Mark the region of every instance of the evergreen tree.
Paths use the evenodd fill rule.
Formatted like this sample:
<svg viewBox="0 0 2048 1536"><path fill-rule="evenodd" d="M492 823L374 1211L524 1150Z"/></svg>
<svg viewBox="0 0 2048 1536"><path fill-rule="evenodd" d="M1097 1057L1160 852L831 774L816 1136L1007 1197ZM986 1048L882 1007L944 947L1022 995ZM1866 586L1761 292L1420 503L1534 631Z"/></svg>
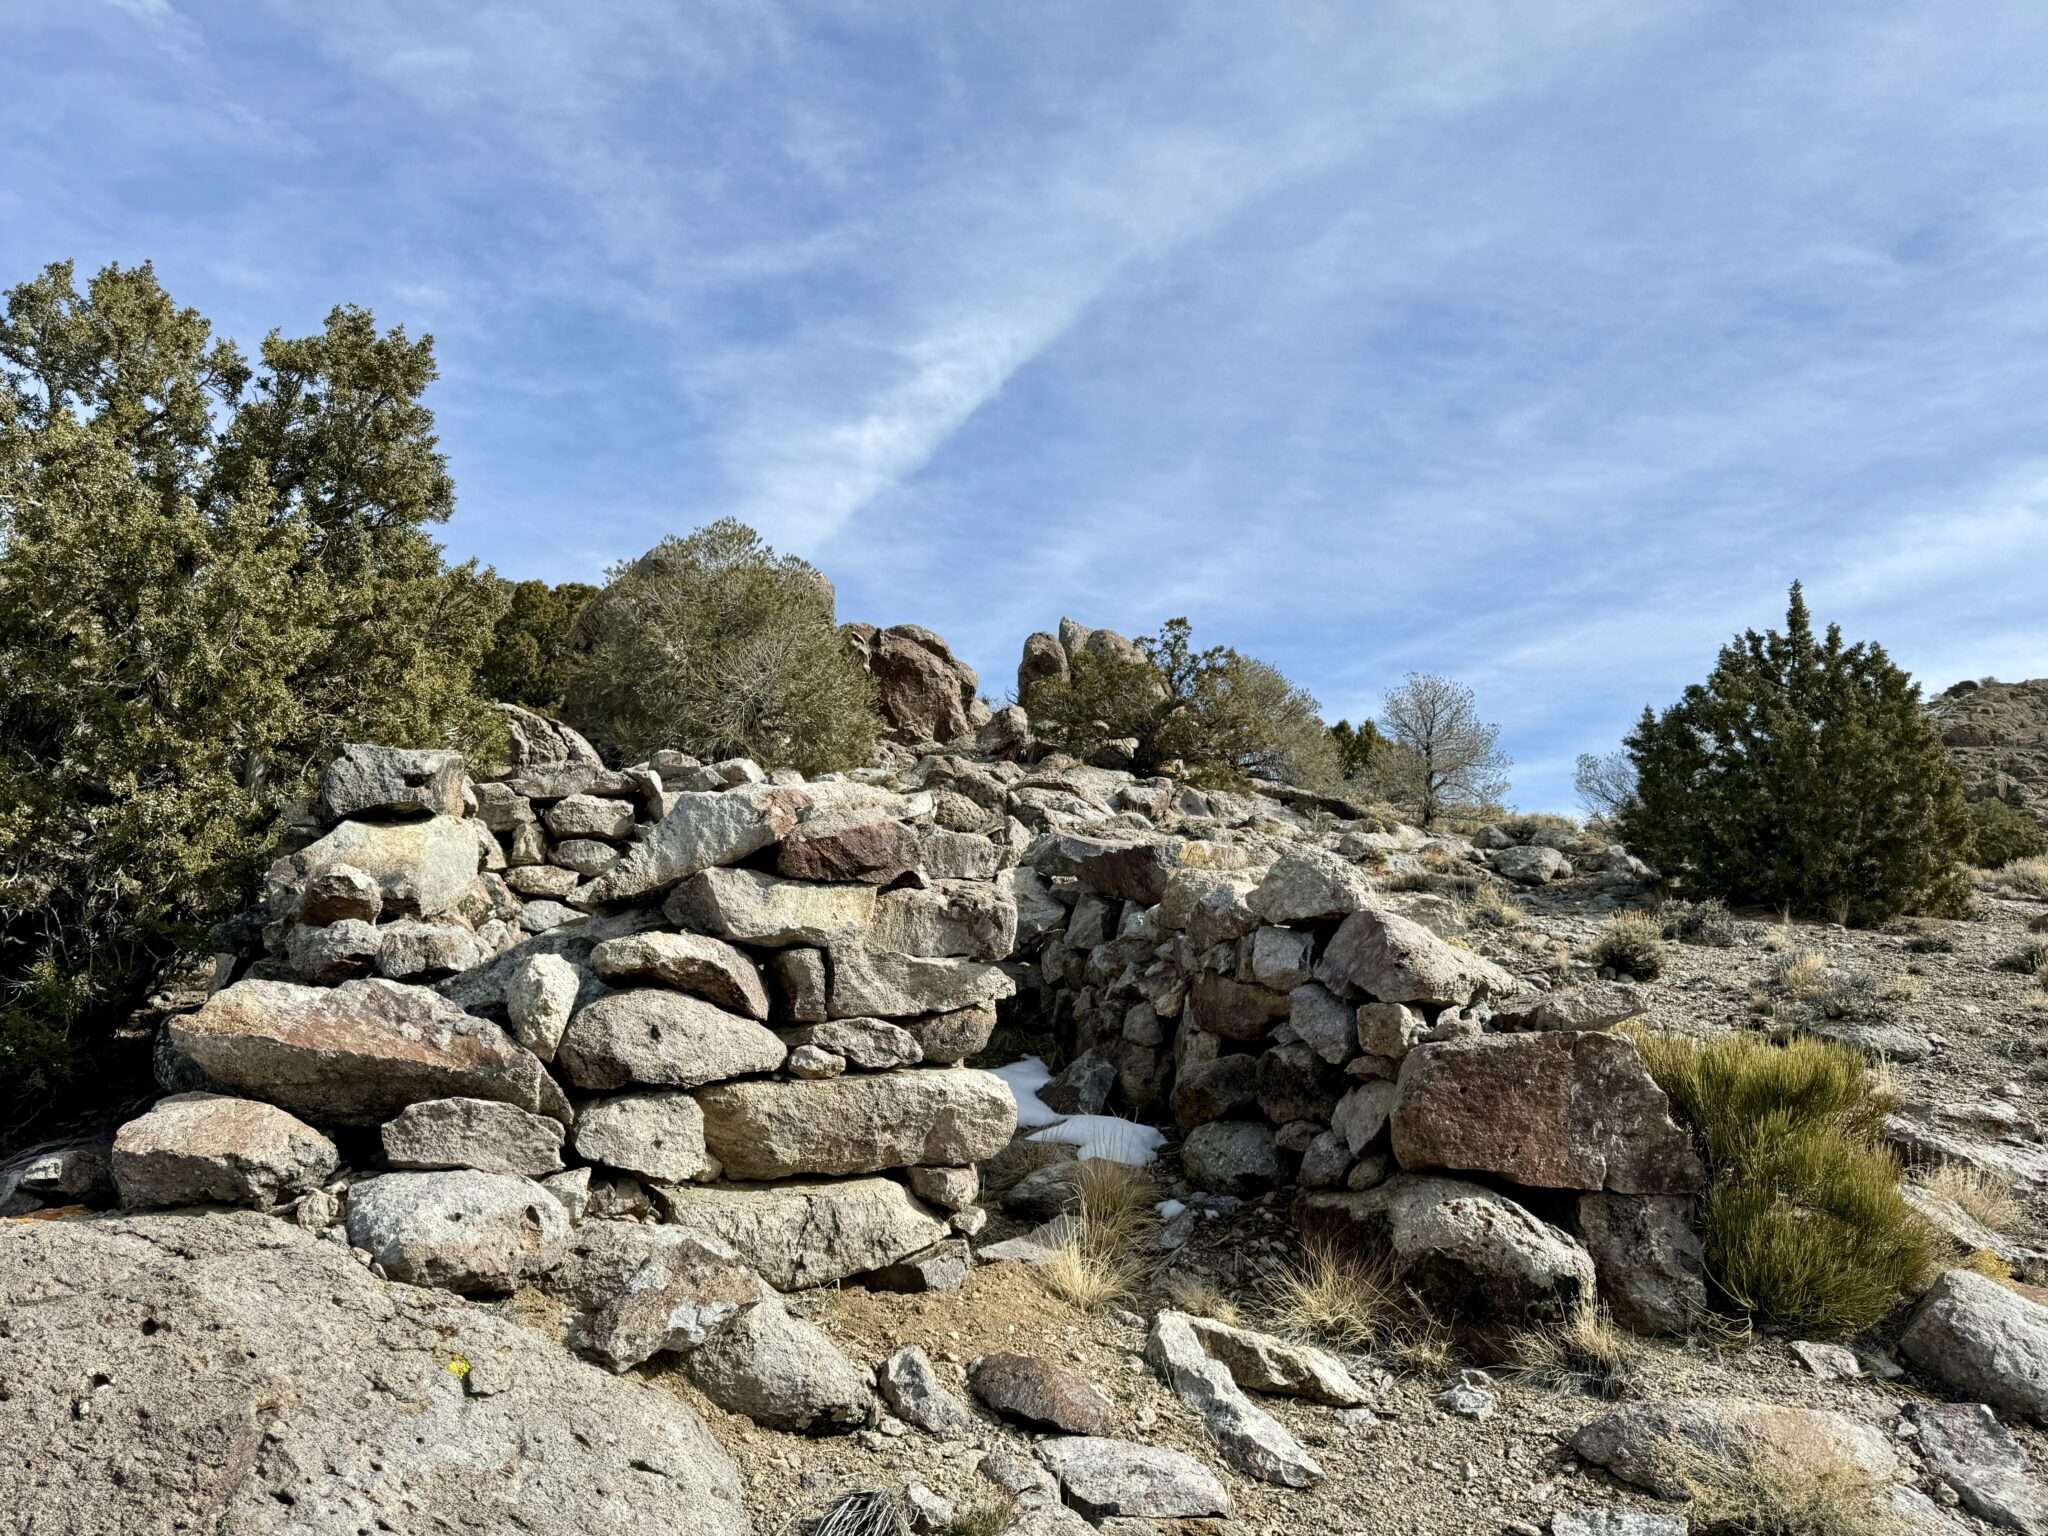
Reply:
<svg viewBox="0 0 2048 1536"><path fill-rule="evenodd" d="M1922 711L1918 686L1873 643L1844 644L1838 625L1817 640L1800 585L1793 584L1784 633L1748 631L1723 649L1712 675L1660 716L1647 709L1626 744L1638 776L1637 797L1620 812L1621 835L1634 852L1708 896L1857 924L1880 923L1906 910L1951 911L1966 897L1958 861L1971 847L1972 829L1955 769Z"/></svg>

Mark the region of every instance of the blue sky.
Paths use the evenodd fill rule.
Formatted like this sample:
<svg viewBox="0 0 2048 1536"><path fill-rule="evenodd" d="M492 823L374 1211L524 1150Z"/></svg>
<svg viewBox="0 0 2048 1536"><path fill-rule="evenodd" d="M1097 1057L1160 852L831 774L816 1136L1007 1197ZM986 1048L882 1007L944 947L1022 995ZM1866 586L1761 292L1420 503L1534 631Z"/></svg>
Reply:
<svg viewBox="0 0 2048 1536"><path fill-rule="evenodd" d="M1566 809L1573 755L1611 746L1645 702L1667 703L1737 628L1777 620L1791 578L1854 637L1878 638L1934 689L1962 676L2048 674L2048 8L2036 5L1559 3L780 4L775 1L7 0L0 66L0 283L55 259L153 261L170 290L249 346L272 326L305 333L341 300L436 336L444 378L432 393L461 498L445 541L515 577L590 579L668 533L738 514L836 579L842 618L926 624L947 636L1001 698L1024 635L1067 614L1137 634L1169 616L1278 664L1338 715L1363 716L1411 668L1467 679L1515 757L1518 804Z"/></svg>

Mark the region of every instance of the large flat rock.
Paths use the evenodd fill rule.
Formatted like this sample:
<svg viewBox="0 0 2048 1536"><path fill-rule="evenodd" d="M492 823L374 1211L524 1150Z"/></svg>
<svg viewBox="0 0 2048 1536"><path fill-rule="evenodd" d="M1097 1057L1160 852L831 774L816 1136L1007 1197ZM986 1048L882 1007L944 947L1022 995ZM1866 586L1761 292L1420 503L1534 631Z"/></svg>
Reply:
<svg viewBox="0 0 2048 1536"><path fill-rule="evenodd" d="M1465 1005L1479 998L1501 998L1516 995L1522 984L1501 967L1472 952L1452 946L1414 920L1390 912L1367 909L1347 916L1331 939L1317 968L1317 978L1336 991L1348 985L1381 1002Z"/></svg>
<svg viewBox="0 0 2048 1536"><path fill-rule="evenodd" d="M640 988L608 994L584 1006L573 1015L555 1056L565 1077L580 1089L612 1089L634 1083L685 1088L779 1068L787 1054L783 1043L764 1025L732 1013L702 999L657 988Z"/></svg>
<svg viewBox="0 0 2048 1536"><path fill-rule="evenodd" d="M725 790L679 793L667 814L611 868L594 882L586 897L591 905L607 905L635 901L661 891L704 869L732 864L778 841L795 827L812 805L802 788L745 784Z"/></svg>
<svg viewBox="0 0 2048 1536"><path fill-rule="evenodd" d="M537 1058L488 1020L473 1016L428 988L371 978L326 989L264 980L244 980L217 993L194 1013L173 1017L166 1025L168 1046L222 1089L277 1105L318 1124L376 1125L420 1100L465 1097L495 1100L566 1119L567 1105Z"/></svg>
<svg viewBox="0 0 2048 1536"><path fill-rule="evenodd" d="M808 1174L855 1174L916 1165L965 1165L990 1157L1006 1145L1016 1125L1016 1103L1008 1087L995 1075L968 1068L906 1070L811 1081L764 1080L726 1084L701 1090L696 1096L704 1114L706 1144L731 1177L769 1179Z"/></svg>
<svg viewBox="0 0 2048 1536"><path fill-rule="evenodd" d="M769 1184L714 1184L655 1188L671 1225L724 1243L768 1282L785 1292L833 1283L889 1265L944 1238L948 1224L893 1179L873 1177L838 1180L798 1180Z"/></svg>
<svg viewBox="0 0 2048 1536"><path fill-rule="evenodd" d="M324 837L274 866L269 877L274 889L316 876L333 865L344 865L368 874L379 886L384 912L431 917L455 910L479 872L482 850L474 825L458 817L439 815L423 821L373 822L344 821Z"/></svg>
<svg viewBox="0 0 2048 1536"><path fill-rule="evenodd" d="M738 1472L687 1404L581 1361L539 1333L434 1291L378 1282L341 1247L264 1216L210 1213L0 1224L0 1313L10 1320L0 1356L8 1390L0 1398L0 1505L15 1528L87 1536L164 1536L195 1531L350 1536L362 1531L519 1531L531 1536L675 1536L684 1510L692 1536L749 1536Z"/></svg>

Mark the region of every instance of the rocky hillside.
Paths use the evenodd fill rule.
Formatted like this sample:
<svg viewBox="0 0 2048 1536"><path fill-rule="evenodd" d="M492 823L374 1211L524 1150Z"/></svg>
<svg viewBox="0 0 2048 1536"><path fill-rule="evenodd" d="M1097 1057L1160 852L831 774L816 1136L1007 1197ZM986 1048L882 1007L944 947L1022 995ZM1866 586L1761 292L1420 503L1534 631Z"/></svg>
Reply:
<svg viewBox="0 0 2048 1536"><path fill-rule="evenodd" d="M1652 873L1626 851L1544 818L1444 838L1273 784L1229 793L1043 753L1021 709L988 710L939 637L903 626L859 635L893 738L870 768L812 779L670 753L615 767L554 722L509 711L514 762L485 774L453 755L352 747L328 772L248 931L159 1041L164 1098L105 1136L40 1148L0 1173L0 1506L31 1531L689 1530L990 1536L1419 1531L1680 1536L1689 1529L1962 1533L2047 1530L2048 1182L2048 993L2025 962L2048 907L1989 887L1975 919L1868 934L1671 908L1623 966L1604 945L1615 917L1656 907ZM1862 1051L1896 1086L1885 1138L1913 1168L1908 1196L1940 1235L1942 1273L1853 1340L1736 1330L1700 1241L1711 1171L1636 1046L1636 1029L1693 1037L1822 1035ZM1758 1488L1823 1490L1838 1523L1713 1526L1702 1511L1728 1465ZM1121 638L1069 624L1028 642L1019 676L1044 676ZM1372 1257L1375 1290L1333 1294L1309 1242Z"/></svg>
<svg viewBox="0 0 2048 1536"><path fill-rule="evenodd" d="M2021 682L1965 681L1954 685L1929 703L1927 712L1936 720L1943 741L1963 774L1970 799L2001 798L2048 819L2048 678Z"/></svg>

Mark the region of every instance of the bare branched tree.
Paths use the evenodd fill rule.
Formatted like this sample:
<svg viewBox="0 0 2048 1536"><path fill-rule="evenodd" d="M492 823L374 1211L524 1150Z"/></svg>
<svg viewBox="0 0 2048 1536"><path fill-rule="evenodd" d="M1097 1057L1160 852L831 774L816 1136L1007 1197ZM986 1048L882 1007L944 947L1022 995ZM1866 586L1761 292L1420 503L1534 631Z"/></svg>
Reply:
<svg viewBox="0 0 2048 1536"><path fill-rule="evenodd" d="M1634 764L1625 750L1617 749L1604 754L1582 753L1577 758L1574 781L1577 794L1588 815L1611 819L1636 798L1639 778Z"/></svg>
<svg viewBox="0 0 2048 1536"><path fill-rule="evenodd" d="M1393 757L1406 781L1406 793L1418 806L1422 826L1429 829L1446 810L1497 804L1507 790L1511 759L1497 747L1498 726L1480 721L1471 688L1438 675L1414 673L1384 700L1381 730L1401 750Z"/></svg>

